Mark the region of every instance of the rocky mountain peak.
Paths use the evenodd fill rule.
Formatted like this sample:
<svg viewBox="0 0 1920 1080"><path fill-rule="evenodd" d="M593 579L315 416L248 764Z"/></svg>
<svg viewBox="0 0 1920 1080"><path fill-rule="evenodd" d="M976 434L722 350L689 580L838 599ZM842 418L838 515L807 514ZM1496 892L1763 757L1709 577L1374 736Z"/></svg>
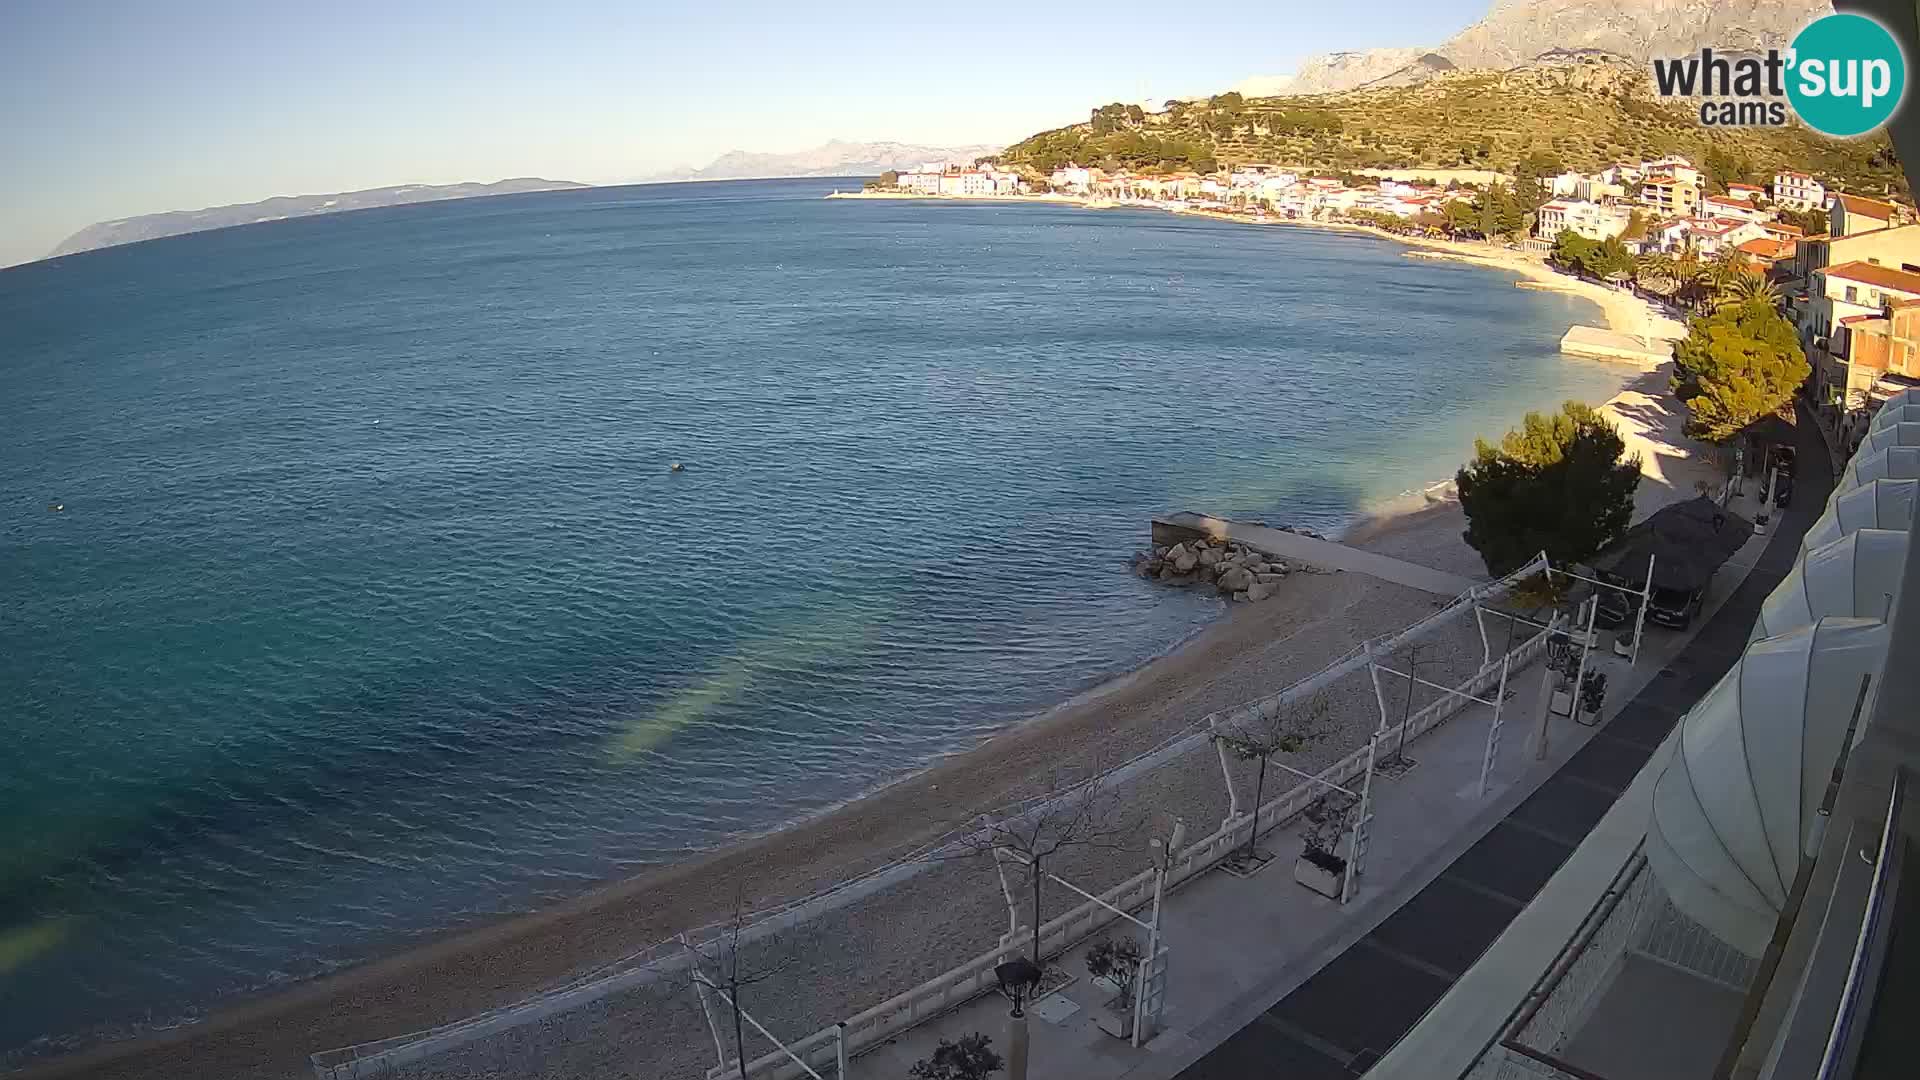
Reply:
<svg viewBox="0 0 1920 1080"><path fill-rule="evenodd" d="M1557 62L1583 54L1643 64L1658 56L1681 55L1706 46L1732 51L1750 51L1785 45L1804 24L1833 10L1828 0L1495 0L1485 17L1431 50L1394 48L1330 54L1305 60L1289 92L1307 94L1420 82L1450 68L1501 69Z"/></svg>

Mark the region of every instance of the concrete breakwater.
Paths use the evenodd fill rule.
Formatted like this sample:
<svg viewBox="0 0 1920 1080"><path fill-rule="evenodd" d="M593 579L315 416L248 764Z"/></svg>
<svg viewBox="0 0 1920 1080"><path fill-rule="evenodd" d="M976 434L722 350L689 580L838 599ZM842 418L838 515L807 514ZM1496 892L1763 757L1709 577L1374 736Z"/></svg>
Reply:
<svg viewBox="0 0 1920 1080"><path fill-rule="evenodd" d="M1238 542L1198 538L1135 553L1134 571L1146 578L1179 585L1211 585L1236 601L1255 602L1271 596L1291 571L1287 564Z"/></svg>

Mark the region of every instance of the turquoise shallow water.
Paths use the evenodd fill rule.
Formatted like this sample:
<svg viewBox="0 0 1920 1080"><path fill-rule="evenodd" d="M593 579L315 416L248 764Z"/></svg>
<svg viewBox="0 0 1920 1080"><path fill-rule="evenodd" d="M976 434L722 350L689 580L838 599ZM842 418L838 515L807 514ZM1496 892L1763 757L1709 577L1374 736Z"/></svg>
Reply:
<svg viewBox="0 0 1920 1080"><path fill-rule="evenodd" d="M374 211L186 236L0 272L0 690L10 751L0 769L0 1050L169 1019L234 993L312 974L433 930L527 907L830 805L985 736L1176 643L1219 612L1215 600L1148 587L1125 572L1153 512L1186 507L1336 528L1370 505L1449 474L1480 435L1566 397L1602 398L1617 377L1557 355L1557 337L1592 308L1477 268L1402 257L1399 246L1367 237L1047 206L822 200L831 181L609 188Z"/></svg>

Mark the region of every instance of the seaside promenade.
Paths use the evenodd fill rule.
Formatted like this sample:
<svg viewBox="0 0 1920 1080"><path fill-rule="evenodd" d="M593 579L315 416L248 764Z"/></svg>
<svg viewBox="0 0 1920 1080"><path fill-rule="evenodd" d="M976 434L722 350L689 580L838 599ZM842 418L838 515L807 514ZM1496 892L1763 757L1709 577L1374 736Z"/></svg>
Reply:
<svg viewBox="0 0 1920 1080"><path fill-rule="evenodd" d="M1484 798L1476 787L1490 708L1476 704L1410 745L1417 767L1375 788L1377 818L1366 878L1347 908L1296 885L1288 873L1300 840L1298 823L1274 830L1260 844L1275 859L1249 879L1211 872L1168 896L1163 931L1169 950L1167 1004L1161 1033L1139 1050L1100 1031L1093 1017L1110 994L1086 976L1083 945L1055 961L1077 981L1032 1007L1030 1076L1061 1080L1225 1080L1278 1074L1293 1080L1333 1080L1368 1074L1490 947L1537 945L1541 927L1515 925L1516 915L1559 874L1584 838L1628 790L1681 716L1737 659L1760 602L1790 568L1801 536L1823 506L1831 482L1808 476L1772 533L1752 538L1717 576L1700 615L1687 632L1649 635L1637 667L1596 650L1591 659L1611 677L1612 702L1592 729L1554 716L1542 754L1538 665L1517 679L1504 740ZM1004 1045L1007 1003L989 995L852 1062L848 1078L902 1076L940 1040L978 1031ZM1443 1077L1427 1056L1404 1047L1389 1061L1392 1076ZM1815 432L1801 424L1802 460L1823 460Z"/></svg>

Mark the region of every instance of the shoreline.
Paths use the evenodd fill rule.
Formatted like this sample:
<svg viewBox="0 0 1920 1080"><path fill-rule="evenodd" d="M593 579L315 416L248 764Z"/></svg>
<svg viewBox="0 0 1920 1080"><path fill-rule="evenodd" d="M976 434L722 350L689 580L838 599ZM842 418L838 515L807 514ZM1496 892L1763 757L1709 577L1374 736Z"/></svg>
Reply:
<svg viewBox="0 0 1920 1080"><path fill-rule="evenodd" d="M1223 616L1143 663L1084 688L1058 704L1022 719L968 749L950 754L834 807L673 864L660 865L531 912L431 935L399 950L310 979L217 1005L197 1020L63 1054L25 1059L11 1075L16 1077L305 1076L310 1053L437 1026L514 1001L688 929L708 924L733 909L735 883L750 881L749 908L804 896L886 864L971 819L978 811L1025 796L1048 760L1058 762L1118 729L1135 738L1156 738L1158 724L1115 724L1114 714L1171 709L1186 723L1211 710L1180 705L1253 650L1274 645L1273 625L1290 626L1329 604L1325 594L1343 589L1392 588L1359 575L1298 571L1278 596L1258 604L1232 605ZM1452 502L1427 515L1393 515L1374 540L1422 552L1449 545L1470 555L1444 514ZM1324 630L1318 617L1304 627Z"/></svg>
<svg viewBox="0 0 1920 1080"><path fill-rule="evenodd" d="M531 912L421 937L383 955L314 978L230 999L196 1020L67 1054L28 1059L17 1076L142 1076L172 1071L192 1075L301 1075L309 1053L443 1024L525 996L578 972L722 916L732 907L735 882L751 880L750 906L809 893L876 867L965 821L979 807L997 805L1024 791L1040 761L1090 740L1124 711L1143 717L1162 708L1177 709L1271 638L1271 627L1301 625L1319 632L1339 580L1358 577L1300 574L1272 601L1231 607L1222 617L1134 667L1101 680L961 751L941 757L850 800L675 863L654 867ZM1440 561L1477 578L1483 568L1459 537L1464 520L1456 500L1428 496L1423 506L1369 511L1341 531L1341 540L1419 562ZM1527 271L1501 264L1498 251L1454 253L1445 241L1421 241L1346 223L1269 222L1365 232L1501 269ZM1034 196L1005 196L990 201L1035 201ZM1130 733L1153 730L1144 719Z"/></svg>
<svg viewBox="0 0 1920 1080"><path fill-rule="evenodd" d="M1516 249L1489 243L1400 235L1373 226L1351 222L1270 218L1256 219L1243 214L1212 210L1115 201L1054 193L1039 195L930 195L908 192L835 191L824 198L839 199L973 202L1035 202L1095 209L1135 209L1199 217L1256 227L1277 226L1365 234L1414 248L1408 256L1457 261L1518 274L1523 280L1515 286L1564 293L1586 299L1598 306L1609 329L1627 333L1643 333L1650 322L1656 325L1672 320L1649 302L1628 292L1567 275L1550 267L1545 260Z"/></svg>

